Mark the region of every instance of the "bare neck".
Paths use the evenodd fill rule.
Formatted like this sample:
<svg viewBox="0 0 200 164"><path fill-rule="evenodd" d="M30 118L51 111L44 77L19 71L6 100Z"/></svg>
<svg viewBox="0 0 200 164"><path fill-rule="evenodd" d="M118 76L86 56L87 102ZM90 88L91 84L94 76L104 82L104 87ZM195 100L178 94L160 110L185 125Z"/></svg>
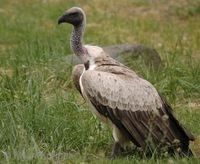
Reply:
<svg viewBox="0 0 200 164"><path fill-rule="evenodd" d="M71 36L70 42L71 46L72 49L75 54L82 60L83 56L87 53L86 49L83 44L82 42L83 38L84 31L85 27L85 23L84 22L78 26L74 26Z"/></svg>

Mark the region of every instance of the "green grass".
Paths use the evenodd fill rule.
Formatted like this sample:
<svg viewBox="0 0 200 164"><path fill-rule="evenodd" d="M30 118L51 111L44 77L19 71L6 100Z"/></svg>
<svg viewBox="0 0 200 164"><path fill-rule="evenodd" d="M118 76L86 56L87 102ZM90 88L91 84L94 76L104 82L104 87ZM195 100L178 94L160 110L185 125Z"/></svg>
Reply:
<svg viewBox="0 0 200 164"><path fill-rule="evenodd" d="M200 15L198 1L180 3L160 1L149 2L145 0L127 0L120 2L103 0L91 1L61 1L55 0L45 1L1 0L0 15L0 130L0 163L114 163L200 163L200 126L199 122L200 112L199 95L200 87L200 53L199 49L200 41L200 23L199 19ZM162 57L164 68L159 74L147 69L141 61L126 63L145 78L152 82L161 93L166 96L172 106L177 117L196 137L196 141L191 144L191 148L196 156L189 159L169 158L144 158L137 155L130 157L121 157L113 161L106 159L105 155L111 151L113 141L111 129L102 123L91 114L82 98L76 90L72 83L71 78L72 65L65 59L66 55L71 54L69 40L71 29L69 25L57 26L57 19L64 11L73 6L81 6L87 13L88 27L85 34L85 42L105 46L123 43L140 43L154 47ZM108 5L113 6L108 11Z"/></svg>

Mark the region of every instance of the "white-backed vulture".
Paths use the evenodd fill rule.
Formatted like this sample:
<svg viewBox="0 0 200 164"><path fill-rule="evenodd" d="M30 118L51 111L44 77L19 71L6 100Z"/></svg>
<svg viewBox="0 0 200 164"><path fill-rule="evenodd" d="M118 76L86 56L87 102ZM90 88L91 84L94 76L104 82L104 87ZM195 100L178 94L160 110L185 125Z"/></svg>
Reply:
<svg viewBox="0 0 200 164"><path fill-rule="evenodd" d="M73 7L65 12L58 20L58 24L65 23L73 24L73 29L70 41L72 50L80 59L83 63L83 65L74 66L73 75L73 80L75 85L84 98L93 113L103 121L112 126L115 143L110 157L114 157L120 154L121 148L130 141L138 147L141 147L145 153L150 154L157 150L161 150L166 147L169 154L192 155L192 151L189 148L189 140L193 141L194 137L176 118L173 113L171 108L163 97L158 92L152 84L146 80L142 78L132 70L115 60L105 53L103 49L97 46L85 45L82 42L84 32L86 24L86 17L84 12L81 8Z"/></svg>

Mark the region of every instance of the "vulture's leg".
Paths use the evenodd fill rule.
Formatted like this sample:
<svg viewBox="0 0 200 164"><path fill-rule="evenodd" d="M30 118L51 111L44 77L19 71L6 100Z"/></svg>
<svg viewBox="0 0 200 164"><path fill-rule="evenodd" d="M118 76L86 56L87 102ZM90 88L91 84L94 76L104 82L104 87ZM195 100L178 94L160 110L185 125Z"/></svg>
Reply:
<svg viewBox="0 0 200 164"><path fill-rule="evenodd" d="M128 141L129 143L129 139L121 132L121 130L114 125L113 126L113 135L115 142L113 147L112 152L109 157L110 158L114 158L120 155L124 150L124 146L127 145Z"/></svg>
<svg viewBox="0 0 200 164"><path fill-rule="evenodd" d="M109 158L114 158L118 156L122 153L123 149L120 144L121 143L115 142L113 147L112 152L109 156Z"/></svg>

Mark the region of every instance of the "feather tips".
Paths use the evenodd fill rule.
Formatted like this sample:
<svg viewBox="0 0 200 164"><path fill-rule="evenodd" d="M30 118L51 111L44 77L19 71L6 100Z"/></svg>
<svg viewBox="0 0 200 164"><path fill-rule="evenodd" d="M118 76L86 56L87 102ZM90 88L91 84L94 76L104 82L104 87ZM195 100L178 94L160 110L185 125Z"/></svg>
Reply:
<svg viewBox="0 0 200 164"><path fill-rule="evenodd" d="M120 75L112 74L107 72L103 72L92 70L94 71L87 71L83 74L82 79L82 83L84 87L85 92L92 97L93 97L97 98L99 102L106 106L107 105L111 108L117 108L121 110L130 110L135 111L139 110L141 111L154 110L161 107L161 101L159 96L157 92L152 85L145 80L144 80L138 77L130 78L124 77L127 75Z"/></svg>

